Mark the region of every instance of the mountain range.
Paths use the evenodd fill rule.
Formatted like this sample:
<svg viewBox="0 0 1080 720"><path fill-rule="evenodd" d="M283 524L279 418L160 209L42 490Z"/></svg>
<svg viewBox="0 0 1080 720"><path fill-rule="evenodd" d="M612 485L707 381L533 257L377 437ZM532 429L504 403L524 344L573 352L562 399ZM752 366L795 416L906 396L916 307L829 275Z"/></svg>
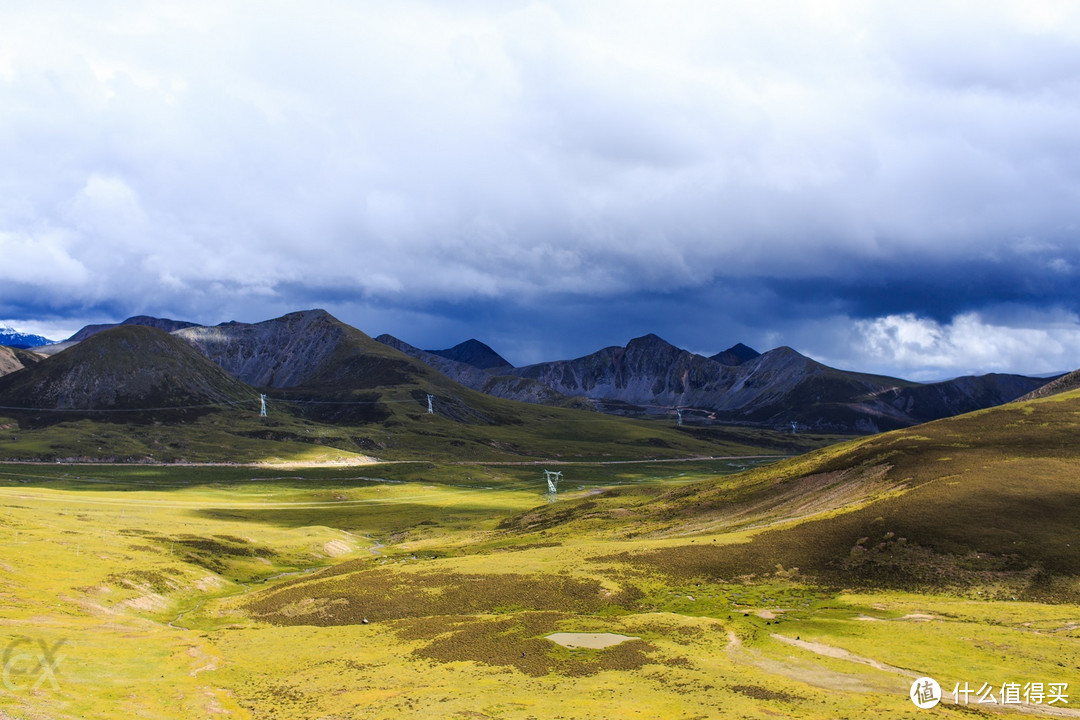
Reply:
<svg viewBox="0 0 1080 720"><path fill-rule="evenodd" d="M741 343L712 357L689 353L652 334L631 340L625 347L608 347L578 359L534 364L518 368L503 366L477 373L478 367L433 356L386 334L377 339L429 364L460 383L485 391L496 385L504 397L535 402L539 392L528 385L528 397L512 394L510 378L529 380L562 398L579 397L590 400L602 411L628 415L675 415L678 409L689 422L722 422L845 433L870 433L899 428L1009 402L1045 384L1047 379L1004 374L962 377L938 383L922 384L896 378L839 370L819 363L785 346L761 354Z"/></svg>
<svg viewBox="0 0 1080 720"><path fill-rule="evenodd" d="M46 361L27 351L6 351L1 357L0 404L29 407L79 407L86 403L158 406L162 402L252 397L257 388L282 399L306 403L312 417L337 422L369 422L387 418L386 401L426 405L428 394L438 398L441 413L463 422L495 422L466 396L472 391L536 404L592 408L618 415L665 416L692 424L739 424L784 429L863 434L903 427L1005 403L1037 390L1049 379L993 374L927 384L830 368L784 346L761 354L741 343L711 357L691 353L650 334L579 358L514 367L486 344L472 339L446 350L424 351L386 334L374 339L321 310L309 310L258 323L227 322L213 327L138 315L116 325L86 326L62 345L66 348ZM178 388L173 394L158 391L171 383ZM200 386L193 377L214 377ZM110 343L91 342L104 336ZM242 385L228 385L222 376ZM140 356L145 366L134 369Z"/></svg>

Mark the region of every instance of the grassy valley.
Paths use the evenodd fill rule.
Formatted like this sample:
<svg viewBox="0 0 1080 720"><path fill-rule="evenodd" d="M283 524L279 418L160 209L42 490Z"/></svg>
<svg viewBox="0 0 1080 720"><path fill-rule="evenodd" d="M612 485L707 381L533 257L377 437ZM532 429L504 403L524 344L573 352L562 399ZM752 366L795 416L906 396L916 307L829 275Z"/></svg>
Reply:
<svg viewBox="0 0 1080 720"><path fill-rule="evenodd" d="M936 677L948 695L935 713L967 717L984 709L948 696L956 683L1080 683L1080 587L1076 437L1080 424L1080 393L1070 393L830 446L783 462L770 458L685 461L597 462L571 440L583 427L552 428L535 452L563 450L559 465L500 451L463 465L452 453L423 461L320 468L25 465L0 466L0 541L7 547L0 570L5 646L59 648L55 685L27 663L0 701L0 712L12 717L467 718L606 717L920 717L906 694L915 676ZM607 648L563 647L545 638L555 632L619 634L633 639ZM995 708L1011 714L1077 715L1070 704L1043 702ZM542 468L563 470L559 500L547 503ZM640 449L598 436L623 461ZM450 423L412 408L417 423ZM568 410L533 408L556 419Z"/></svg>

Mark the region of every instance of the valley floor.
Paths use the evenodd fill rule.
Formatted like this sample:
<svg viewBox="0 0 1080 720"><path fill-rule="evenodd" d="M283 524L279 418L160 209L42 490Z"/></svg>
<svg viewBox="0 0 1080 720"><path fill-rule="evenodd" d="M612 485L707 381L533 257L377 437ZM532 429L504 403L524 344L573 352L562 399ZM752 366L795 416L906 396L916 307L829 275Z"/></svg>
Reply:
<svg viewBox="0 0 1080 720"><path fill-rule="evenodd" d="M1080 606L964 596L810 585L794 567L735 583L681 578L643 560L651 551L701 544L722 547L746 540L746 528L686 537L626 537L626 533L512 534L500 522L545 502L542 474L533 466L400 463L316 468L7 465L0 468L0 645L4 646L0 718L714 718L832 718L954 716L1080 717ZM566 467L562 501L618 486L671 487L765 462L742 458ZM566 648L545 638L555 632L619 633L633 639L605 649ZM912 682L933 677L943 689L943 702L933 711L919 710L908 697Z"/></svg>

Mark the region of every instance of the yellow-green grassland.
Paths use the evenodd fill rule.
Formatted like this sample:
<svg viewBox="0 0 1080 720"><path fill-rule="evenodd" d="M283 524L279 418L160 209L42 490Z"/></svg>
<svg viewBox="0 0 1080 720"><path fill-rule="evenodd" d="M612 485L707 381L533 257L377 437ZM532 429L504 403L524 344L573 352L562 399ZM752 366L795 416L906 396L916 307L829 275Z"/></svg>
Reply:
<svg viewBox="0 0 1080 720"><path fill-rule="evenodd" d="M650 460L609 443L610 456L525 465L495 455L469 465L453 455L430 459L401 439L396 462L332 466L0 464L0 646L4 647L0 718L761 718L1080 717L1080 391L836 444L783 460L741 446L734 459ZM617 633L634 638L606 649L566 648L545 638L555 632ZM1068 684L1064 697L1002 703L1005 684ZM931 710L919 710L908 697L913 680L927 675L941 683L945 701ZM563 471L558 500L545 498L544 468ZM117 430L86 424L78 438ZM967 698L952 696L956 684L972 688ZM979 702L984 684L998 703ZM482 446L481 427L467 441Z"/></svg>

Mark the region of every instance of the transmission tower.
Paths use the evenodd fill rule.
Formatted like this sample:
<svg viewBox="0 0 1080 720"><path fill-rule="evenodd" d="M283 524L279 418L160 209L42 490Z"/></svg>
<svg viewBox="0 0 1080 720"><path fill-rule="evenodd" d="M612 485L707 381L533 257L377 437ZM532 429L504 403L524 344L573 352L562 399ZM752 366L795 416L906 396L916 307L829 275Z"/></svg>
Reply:
<svg viewBox="0 0 1080 720"><path fill-rule="evenodd" d="M544 473L548 488L548 498L549 502L554 502L557 498L557 485L562 475L562 471L552 471L544 469Z"/></svg>
<svg viewBox="0 0 1080 720"><path fill-rule="evenodd" d="M265 393L260 395L261 406L260 413L260 417L266 417L267 415L266 401L266 397Z"/></svg>
<svg viewBox="0 0 1080 720"><path fill-rule="evenodd" d="M677 417L677 425L682 427L683 421L683 413L682 409L678 408L676 409Z"/></svg>
<svg viewBox="0 0 1080 720"><path fill-rule="evenodd" d="M427 414L434 414L433 405L433 394L427 394Z"/></svg>
<svg viewBox="0 0 1080 720"><path fill-rule="evenodd" d="M790 426L791 424L791 434L794 435L796 434L797 425L797 421L791 421Z"/></svg>

